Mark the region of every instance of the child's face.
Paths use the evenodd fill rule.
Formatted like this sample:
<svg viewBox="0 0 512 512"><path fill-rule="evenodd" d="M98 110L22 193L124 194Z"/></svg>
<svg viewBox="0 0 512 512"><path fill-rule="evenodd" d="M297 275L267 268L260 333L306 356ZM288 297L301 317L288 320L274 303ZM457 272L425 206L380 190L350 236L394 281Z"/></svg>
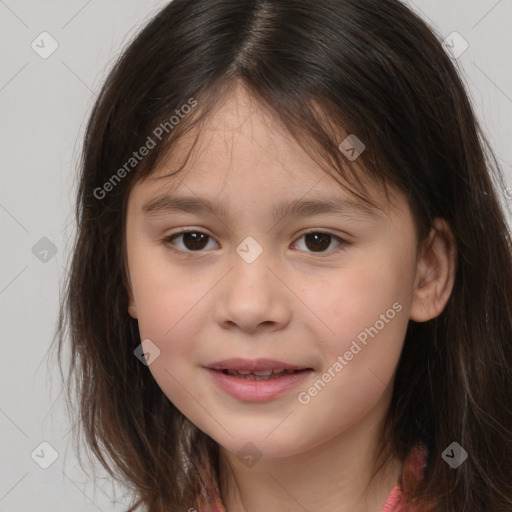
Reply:
<svg viewBox="0 0 512 512"><path fill-rule="evenodd" d="M358 429L364 423L374 426L383 418L389 403L393 375L401 351L416 281L416 239L412 215L402 195L395 196L394 209L369 216L358 210L287 216L280 220L272 217L273 205L295 201L331 199L340 204L356 200L322 170L290 137L239 90L208 122L186 170L166 179L154 180L157 175L169 174L189 149L182 140L172 160L131 191L127 215L127 252L133 302L129 311L138 321L142 341L149 338L161 353L148 368L165 394L190 420L225 448L236 453L249 441L268 458L301 453L353 429ZM288 389L271 388L272 383L230 378L206 367L230 358L269 359L307 369L294 385L290 377L276 379L272 384ZM189 212L161 210L150 215L143 212L143 205L167 193L197 200L204 198L218 208L222 202L229 215L196 210ZM177 236L166 244L161 240L183 229L202 234ZM375 190L374 198L384 205L384 195ZM307 230L319 235L305 236ZM341 246L337 236L347 241Z"/></svg>

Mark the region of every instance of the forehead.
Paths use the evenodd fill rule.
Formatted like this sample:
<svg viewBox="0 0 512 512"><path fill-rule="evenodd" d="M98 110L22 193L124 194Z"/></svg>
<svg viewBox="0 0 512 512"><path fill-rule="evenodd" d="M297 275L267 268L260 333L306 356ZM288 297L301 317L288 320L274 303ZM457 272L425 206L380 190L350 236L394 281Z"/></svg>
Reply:
<svg viewBox="0 0 512 512"><path fill-rule="evenodd" d="M314 161L305 149L291 136L278 118L270 113L264 106L249 95L244 88L238 87L233 93L225 96L208 114L204 120L178 140L170 152L152 174L153 179L163 176L190 156L185 168L189 170L193 169L195 177L199 180L203 174L210 176L213 172L218 178L227 173L250 172L252 179L263 178L267 180L279 177L280 173L286 172L297 181L308 177L319 177L318 163Z"/></svg>
<svg viewBox="0 0 512 512"><path fill-rule="evenodd" d="M229 198L248 203L255 198L289 201L306 200L314 201L322 198L327 202L359 203L361 210L369 212L369 206L349 192L350 188L334 168L329 168L322 159L311 157L311 148L306 149L292 137L282 123L242 88L237 88L234 93L220 101L204 120L179 138L147 178L135 186L136 195L143 195L145 200L151 196L155 199L180 191L180 196L186 196L190 209L205 206L208 210L208 201L217 203L218 210L227 213ZM386 202L382 190L361 176L372 200L385 210ZM274 201L273 216L278 215L281 207ZM203 202L193 200L193 196L204 198ZM309 208L323 208L317 204Z"/></svg>

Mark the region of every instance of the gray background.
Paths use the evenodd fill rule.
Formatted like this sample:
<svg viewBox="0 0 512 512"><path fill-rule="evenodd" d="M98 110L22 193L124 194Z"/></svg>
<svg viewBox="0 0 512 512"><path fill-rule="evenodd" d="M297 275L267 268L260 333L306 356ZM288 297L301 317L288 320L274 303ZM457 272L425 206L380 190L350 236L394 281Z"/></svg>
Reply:
<svg viewBox="0 0 512 512"><path fill-rule="evenodd" d="M69 262L69 250L74 232L74 196L76 184L76 167L86 119L108 69L139 27L167 2L159 0L88 0L51 0L44 2L13 0L0 0L0 31L2 54L0 73L1 158L0 223L2 232L0 296L4 358L0 360L0 512L123 511L126 504L122 488L113 486L101 469L96 487L78 466L69 434L71 424L66 415L59 375L48 353L58 314L59 284ZM468 42L469 48L456 59L470 93L476 112L505 172L509 188L501 191L509 222L512 202L512 74L511 68L512 30L512 0L416 0L406 2L446 38L456 30ZM50 33L60 46L45 60L30 46L34 40L41 52L50 49L50 40L37 37L44 31ZM50 462L51 448L41 442L47 442L59 456L46 470L37 465Z"/></svg>

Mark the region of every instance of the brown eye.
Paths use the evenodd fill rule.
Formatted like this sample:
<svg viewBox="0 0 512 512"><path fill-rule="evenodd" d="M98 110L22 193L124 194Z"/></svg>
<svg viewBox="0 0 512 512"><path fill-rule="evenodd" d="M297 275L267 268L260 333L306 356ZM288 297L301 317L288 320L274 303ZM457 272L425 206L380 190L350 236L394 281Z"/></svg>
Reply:
<svg viewBox="0 0 512 512"><path fill-rule="evenodd" d="M194 252L201 252L207 248L209 241L214 241L210 235L199 231L183 231L169 236L162 240L164 245L171 246L170 248L179 252L189 253ZM305 248L299 248L300 250L311 253L322 255L323 253L328 254L335 252L341 247L341 248L348 243L338 236L328 233L316 231L303 234L300 238L305 240ZM332 244L333 240L337 241L337 245L332 250L328 250ZM181 238L181 245L174 241Z"/></svg>
<svg viewBox="0 0 512 512"><path fill-rule="evenodd" d="M177 233L172 235L164 240L164 243L169 244L175 245L174 240L181 237L182 239L182 244L184 248L178 247L185 252L190 252L201 251L207 246L207 242L212 238L208 235L199 231L187 231L185 232Z"/></svg>
<svg viewBox="0 0 512 512"><path fill-rule="evenodd" d="M326 234L320 233L311 233L306 235L306 246L310 249L315 251L318 250L322 251L328 248L330 244L331 240L331 236Z"/></svg>
<svg viewBox="0 0 512 512"><path fill-rule="evenodd" d="M339 237L328 233L320 232L310 232L302 235L301 239L303 238L305 242L304 244L307 252L320 253L327 252L325 251L331 246L333 239L338 240L338 245L331 251L326 251L329 252L334 252L337 248L345 243L345 241Z"/></svg>

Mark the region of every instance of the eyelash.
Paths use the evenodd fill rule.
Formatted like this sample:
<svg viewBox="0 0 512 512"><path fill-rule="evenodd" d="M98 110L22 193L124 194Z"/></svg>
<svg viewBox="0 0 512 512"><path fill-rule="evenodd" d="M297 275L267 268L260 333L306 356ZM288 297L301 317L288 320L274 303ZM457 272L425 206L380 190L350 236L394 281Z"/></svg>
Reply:
<svg viewBox="0 0 512 512"><path fill-rule="evenodd" d="M213 237L199 230L189 230L191 229L177 232L165 237L161 240L162 244L174 252L190 255L196 253L200 254L205 251L203 249L195 251L185 250L176 248L172 242L176 238L182 235L190 233L197 233L206 235L208 237L208 241L214 238ZM311 230L301 234L301 235L297 240L309 234L320 234L329 236L337 240L340 244L335 249L327 252L319 252L305 251L311 254L321 256L328 256L339 252L345 249L345 246L349 245L349 242L338 236L331 233L318 230Z"/></svg>

